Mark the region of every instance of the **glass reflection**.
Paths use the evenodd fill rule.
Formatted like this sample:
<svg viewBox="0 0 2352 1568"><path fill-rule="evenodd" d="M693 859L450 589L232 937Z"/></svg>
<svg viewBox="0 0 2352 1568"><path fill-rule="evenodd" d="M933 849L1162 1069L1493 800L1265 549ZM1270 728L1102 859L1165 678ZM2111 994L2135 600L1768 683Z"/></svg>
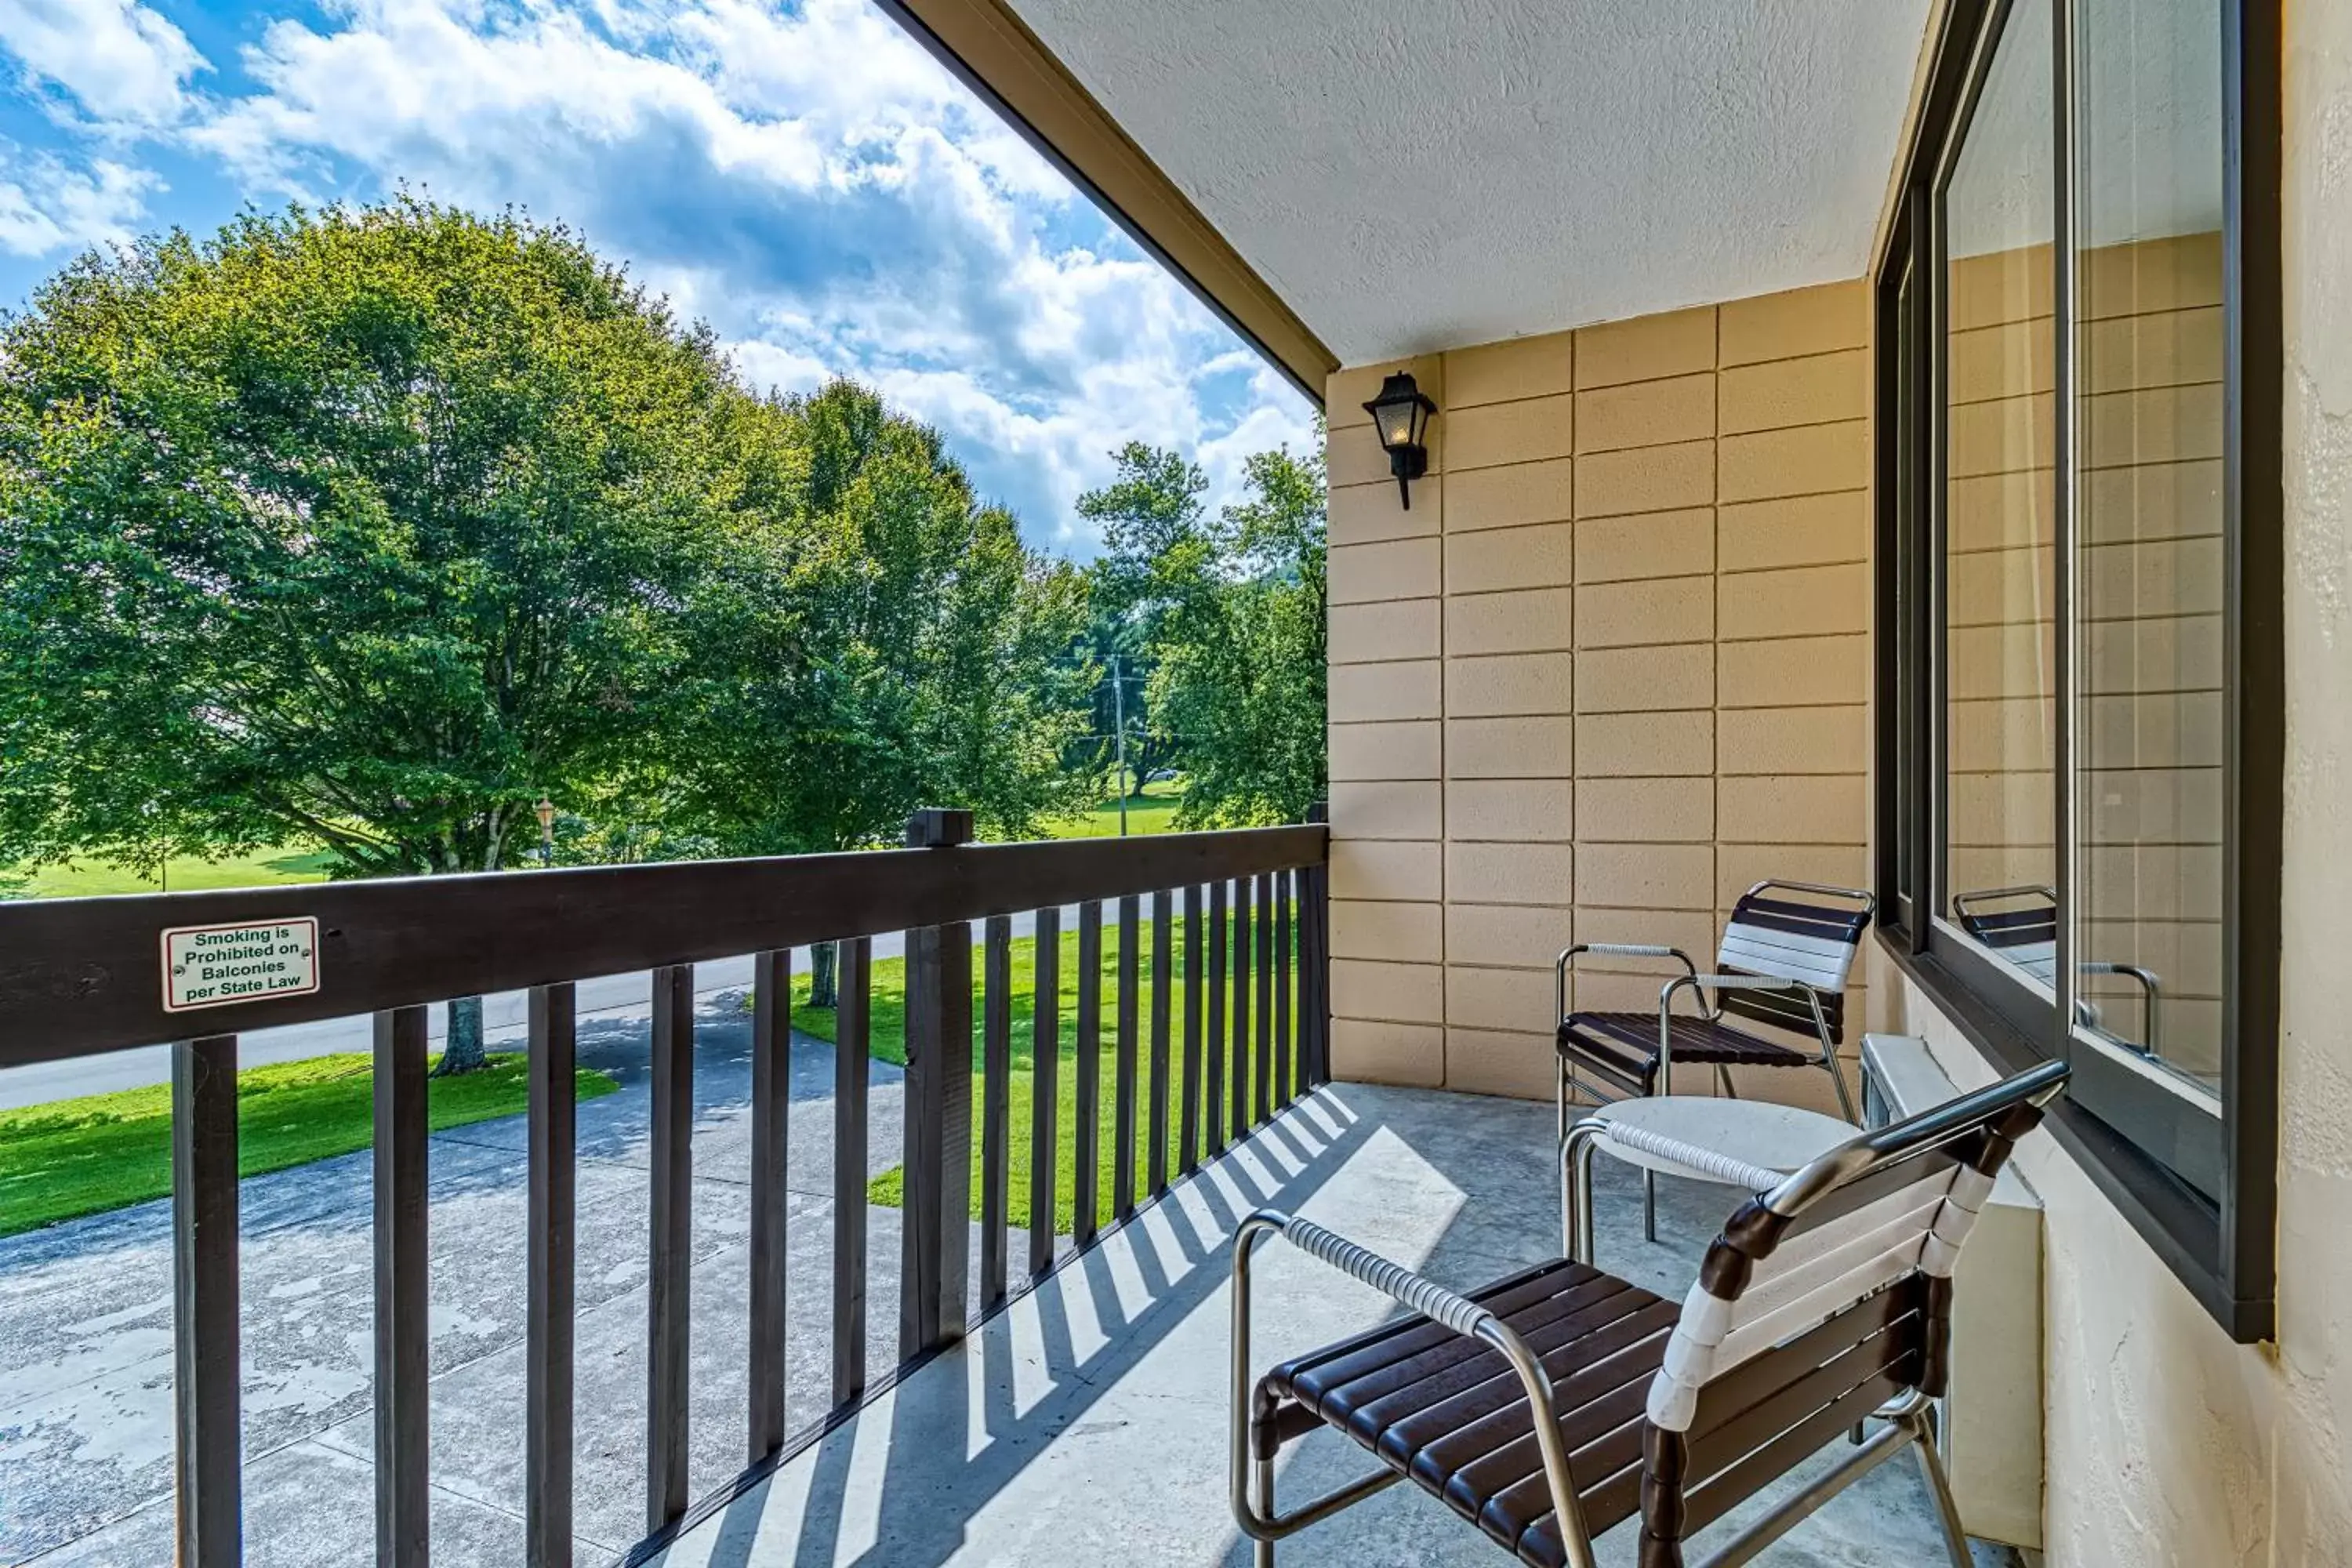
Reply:
<svg viewBox="0 0 2352 1568"><path fill-rule="evenodd" d="M2074 128L2076 475L2073 564L2076 591L2074 950L2081 957L2077 1020L2095 1035L2211 1084L2220 1069L2223 782L2223 384L2221 19L2213 0L2076 0Z"/></svg>
<svg viewBox="0 0 2352 1568"><path fill-rule="evenodd" d="M1943 197L1947 258L1946 397L1946 916L2030 983L2052 990L2055 942L2056 659L2054 139L2050 7L2029 0L2012 8Z"/></svg>

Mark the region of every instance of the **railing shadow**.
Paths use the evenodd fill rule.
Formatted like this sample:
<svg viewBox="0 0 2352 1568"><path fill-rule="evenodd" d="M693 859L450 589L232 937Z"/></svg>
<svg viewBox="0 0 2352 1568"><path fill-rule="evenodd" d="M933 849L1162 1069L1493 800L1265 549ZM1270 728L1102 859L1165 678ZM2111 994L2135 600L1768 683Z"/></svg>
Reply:
<svg viewBox="0 0 2352 1568"><path fill-rule="evenodd" d="M795 1464L806 1468L806 1485L791 1488L800 1510L792 1563L839 1563L845 1531L867 1515L880 1521L880 1539L848 1561L875 1568L927 1568L945 1562L966 1543L968 1523L1226 1283L1223 1243L1249 1210L1261 1205L1298 1206L1331 1181L1380 1123L1358 1120L1329 1094L1306 1098L1128 1223L1143 1304L1131 1312L1122 1299L1109 1247L1122 1246L1121 1232L1107 1232L1103 1243L1066 1258L1025 1296L974 1328L961 1351L922 1368L899 1385L891 1400L827 1435ZM781 1475L725 1510L709 1551L710 1568L742 1568L750 1563L762 1510L785 1503ZM859 1444L872 1445L871 1421L890 1421L877 1488L860 1484ZM975 1383L982 1424L979 1449L959 1465L942 1459L942 1447L969 1440ZM1078 1290L1102 1343L1084 1355L1071 1317L1072 1293ZM1032 1331L1041 1363L1022 1368L1017 1340ZM1018 1401L1034 1378L1045 1390L1023 1409Z"/></svg>

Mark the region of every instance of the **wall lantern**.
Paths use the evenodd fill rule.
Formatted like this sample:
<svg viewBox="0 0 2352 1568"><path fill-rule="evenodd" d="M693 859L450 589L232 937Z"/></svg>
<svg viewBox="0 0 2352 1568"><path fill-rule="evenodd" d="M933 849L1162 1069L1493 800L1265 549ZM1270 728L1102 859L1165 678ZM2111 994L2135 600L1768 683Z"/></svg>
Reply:
<svg viewBox="0 0 2352 1568"><path fill-rule="evenodd" d="M1381 445L1389 455L1392 472L1399 483L1402 509L1410 510L1409 482L1426 474L1428 454L1424 440L1428 419L1437 411L1434 402L1420 391L1412 374L1397 374L1387 376L1378 395L1362 405L1371 415Z"/></svg>

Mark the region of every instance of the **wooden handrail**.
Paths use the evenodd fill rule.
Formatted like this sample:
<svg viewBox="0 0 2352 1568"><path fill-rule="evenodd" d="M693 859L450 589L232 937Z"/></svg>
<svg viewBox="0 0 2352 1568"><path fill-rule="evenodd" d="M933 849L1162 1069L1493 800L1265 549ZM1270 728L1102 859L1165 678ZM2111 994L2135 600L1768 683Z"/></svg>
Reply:
<svg viewBox="0 0 2352 1568"><path fill-rule="evenodd" d="M1216 832L314 884L245 889L0 903L0 1068L343 1016L391 1008L925 927L1323 865L1328 828L1312 825ZM160 932L176 927L273 921L304 916L318 920L320 989L173 1015L164 1007Z"/></svg>

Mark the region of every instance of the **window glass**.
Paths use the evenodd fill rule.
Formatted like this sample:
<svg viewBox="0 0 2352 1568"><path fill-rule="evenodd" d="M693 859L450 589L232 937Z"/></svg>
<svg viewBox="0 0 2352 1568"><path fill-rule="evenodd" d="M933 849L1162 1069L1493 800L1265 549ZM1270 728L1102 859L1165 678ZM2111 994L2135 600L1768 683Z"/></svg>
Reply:
<svg viewBox="0 0 2352 1568"><path fill-rule="evenodd" d="M2073 569L2078 606L2074 663L2077 850L2074 898L2080 1002L2075 1022L2092 1036L2213 1085L2221 1069L2224 776L2223 173L2221 21L2213 0L2076 0L2074 149L2076 447Z"/></svg>
<svg viewBox="0 0 2352 1568"><path fill-rule="evenodd" d="M2055 489L2055 164L2051 8L2044 0L2021 0L2012 7L1942 195L1946 289L1945 344L1945 918L2031 983L2054 990L2057 856L2054 831L2058 721Z"/></svg>

